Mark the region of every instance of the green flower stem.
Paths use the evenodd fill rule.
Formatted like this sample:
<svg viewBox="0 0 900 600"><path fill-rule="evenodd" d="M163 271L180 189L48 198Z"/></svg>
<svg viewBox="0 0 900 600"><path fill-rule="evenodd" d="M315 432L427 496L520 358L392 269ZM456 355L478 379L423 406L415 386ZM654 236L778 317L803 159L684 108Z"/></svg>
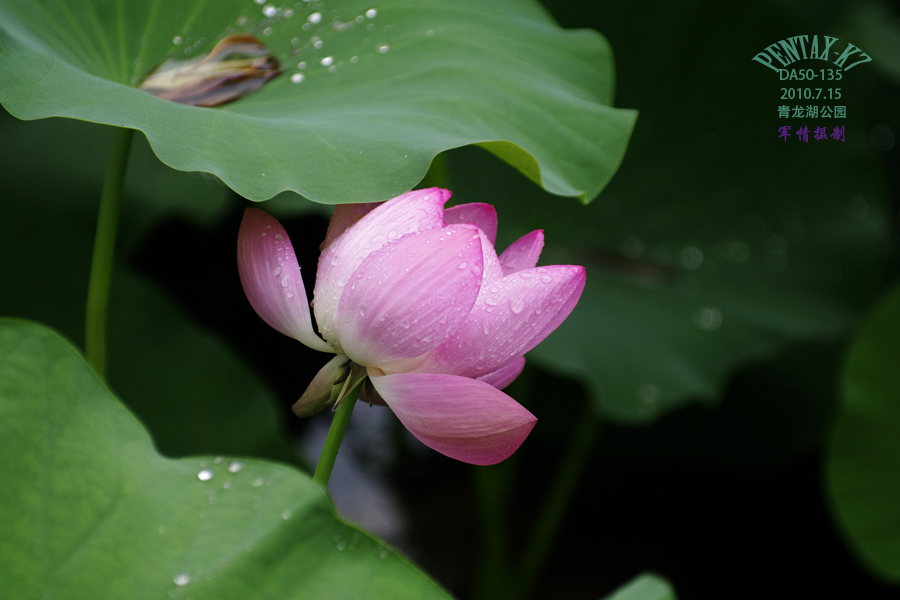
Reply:
<svg viewBox="0 0 900 600"><path fill-rule="evenodd" d="M506 533L506 516L508 512L508 501L515 469L516 455L497 465L473 467L475 488L478 500L482 531L481 556L478 564L474 600L511 600L515 598L516 588L509 583L514 581L508 541Z"/></svg>
<svg viewBox="0 0 900 600"><path fill-rule="evenodd" d="M102 379L105 375L106 365L106 315L111 283L116 232L122 197L122 191L128 156L134 130L120 127L116 132L111 155L101 196L88 288L85 322L85 354L88 362Z"/></svg>
<svg viewBox="0 0 900 600"><path fill-rule="evenodd" d="M327 488L332 470L353 410L357 401L359 386L344 397L336 410L313 476L313 480L324 488Z"/></svg>
<svg viewBox="0 0 900 600"><path fill-rule="evenodd" d="M524 599L540 572L576 488L585 465L598 436L600 424L592 405L588 402L578 421L579 425L570 441L566 456L551 487L543 508L524 553L519 574L519 596Z"/></svg>

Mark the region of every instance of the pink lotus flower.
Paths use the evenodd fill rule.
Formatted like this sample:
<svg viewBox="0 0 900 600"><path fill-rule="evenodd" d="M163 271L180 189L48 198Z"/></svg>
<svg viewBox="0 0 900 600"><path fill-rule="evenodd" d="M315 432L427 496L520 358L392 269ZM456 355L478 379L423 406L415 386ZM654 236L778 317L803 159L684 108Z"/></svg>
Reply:
<svg viewBox="0 0 900 600"><path fill-rule="evenodd" d="M488 204L467 204L444 209L451 192L433 188L409 192L381 204L338 205L330 222L318 264L313 306L320 337L314 332L299 267L286 231L275 219L259 209L245 210L238 241L238 264L244 291L255 310L268 325L316 350L336 354L316 376L293 410L304 417L344 398L349 388L368 378L361 399L388 405L409 431L430 448L464 462L485 465L503 461L518 448L533 428L537 418L500 390L514 380L524 368L524 356L562 323L577 303L585 283L584 267L565 265L535 267L543 245L543 231L535 231L518 240L498 257L494 248L498 217Z"/></svg>

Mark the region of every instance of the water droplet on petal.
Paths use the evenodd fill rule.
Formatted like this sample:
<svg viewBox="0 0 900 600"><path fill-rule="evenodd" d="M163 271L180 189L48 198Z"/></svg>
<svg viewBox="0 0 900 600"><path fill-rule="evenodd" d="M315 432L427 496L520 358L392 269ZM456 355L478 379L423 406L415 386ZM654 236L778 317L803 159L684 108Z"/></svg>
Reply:
<svg viewBox="0 0 900 600"><path fill-rule="evenodd" d="M549 275L542 275L541 277L541 281L546 284L550 284L553 280L551 276Z"/></svg>
<svg viewBox="0 0 900 600"><path fill-rule="evenodd" d="M510 300L510 310L515 314L520 314L524 310L525 306L525 300L522 298L518 298L514 300Z"/></svg>
<svg viewBox="0 0 900 600"><path fill-rule="evenodd" d="M468 263L464 261L460 263L459 263L457 267L459 270L463 270L467 268L468 267Z"/></svg>

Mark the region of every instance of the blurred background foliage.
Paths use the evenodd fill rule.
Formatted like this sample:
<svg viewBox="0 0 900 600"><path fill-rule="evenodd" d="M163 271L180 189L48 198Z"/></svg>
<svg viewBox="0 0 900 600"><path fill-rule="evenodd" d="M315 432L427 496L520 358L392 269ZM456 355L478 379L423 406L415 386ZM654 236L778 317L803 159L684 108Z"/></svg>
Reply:
<svg viewBox="0 0 900 600"><path fill-rule="evenodd" d="M607 189L589 207L549 195L501 161L477 147L442 154L430 177L451 187L456 202L491 201L499 210L499 248L535 227L546 229L544 264L572 261L590 269L584 299L566 325L530 356L528 369L508 391L539 417L539 424L515 458L487 471L492 488L469 467L423 452L387 420L391 451L350 441L341 458L361 461L398 500L403 533L389 538L458 597L477 597L507 584L530 546L529 535L566 455L583 462L532 596L543 598L598 598L646 569L666 576L682 598L897 597L896 578L856 548L857 538L839 533L822 476L834 421L841 416L842 363L861 322L896 277L900 171L895 137L900 125L900 14L886 4L832 1L569 3L544 2L564 27L593 27L608 37L616 56L616 105L641 111L625 161ZM209 176L171 171L156 160L142 136L136 136L127 178L111 316L109 385L146 424L164 455L237 454L301 463L296 440L310 437L319 421L298 422L288 410L317 369L316 354L266 328L244 299L232 256L244 201ZM22 123L4 114L0 126L4 217L0 222L0 312L46 322L80 345L91 235L112 130L61 119ZM841 86L847 108L846 143L805 144L777 138L781 86L775 74L750 59L767 45L797 34L834 35L869 52L874 61L846 73ZM285 194L263 205L286 224L309 283L330 209Z"/></svg>

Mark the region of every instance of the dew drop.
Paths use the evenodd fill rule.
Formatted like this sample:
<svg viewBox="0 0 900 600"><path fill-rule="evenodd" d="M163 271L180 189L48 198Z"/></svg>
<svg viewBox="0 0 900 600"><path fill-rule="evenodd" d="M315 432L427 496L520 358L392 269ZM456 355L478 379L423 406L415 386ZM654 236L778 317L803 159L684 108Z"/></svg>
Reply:
<svg viewBox="0 0 900 600"><path fill-rule="evenodd" d="M203 469L198 472L197 476L199 480L203 481L207 481L211 480L214 476L214 474L211 470L207 469Z"/></svg>
<svg viewBox="0 0 900 600"><path fill-rule="evenodd" d="M290 510L286 510L282 512L282 519L284 520L288 520L290 519L292 515L292 511Z"/></svg>
<svg viewBox="0 0 900 600"><path fill-rule="evenodd" d="M541 276L541 281L546 284L550 284L553 280L551 276L546 274Z"/></svg>
<svg viewBox="0 0 900 600"><path fill-rule="evenodd" d="M457 267L459 270L463 270L467 268L468 267L468 263L464 261L458 264Z"/></svg>
<svg viewBox="0 0 900 600"><path fill-rule="evenodd" d="M314 24L319 24L322 20L322 14L319 12L314 12L309 15L307 19L309 23Z"/></svg>
<svg viewBox="0 0 900 600"><path fill-rule="evenodd" d="M305 77L302 73L296 73L291 76L291 82L296 84L300 83L304 81Z"/></svg>
<svg viewBox="0 0 900 600"><path fill-rule="evenodd" d="M434 31L432 30L428 30L425 32L426 36L431 37L434 35Z"/></svg>
<svg viewBox="0 0 900 600"><path fill-rule="evenodd" d="M374 19L377 15L377 10L374 8L372 8L367 10L365 14L366 18L370 19Z"/></svg>
<svg viewBox="0 0 900 600"><path fill-rule="evenodd" d="M272 34L273 30L271 27L268 27L263 30L263 35L268 36Z"/></svg>
<svg viewBox="0 0 900 600"><path fill-rule="evenodd" d="M178 586L184 586L190 583L191 580L189 575L185 573L182 573L177 575L173 578L173 582Z"/></svg>
<svg viewBox="0 0 900 600"><path fill-rule="evenodd" d="M357 63L359 59L358 56L352 56L350 59L350 63L354 63L353 64Z"/></svg>
<svg viewBox="0 0 900 600"><path fill-rule="evenodd" d="M515 300L510 300L510 310L515 314L520 314L524 310L525 306L525 302L523 298L519 298Z"/></svg>
<svg viewBox="0 0 900 600"><path fill-rule="evenodd" d="M316 39L312 46L316 49L320 49L324 46L324 42L320 39Z"/></svg>
<svg viewBox="0 0 900 600"><path fill-rule="evenodd" d="M252 482L252 486L255 487L260 487L264 484L264 480L261 478L257 478Z"/></svg>
<svg viewBox="0 0 900 600"><path fill-rule="evenodd" d="M270 18L275 16L279 10L273 5L270 4L263 7L262 11L265 16Z"/></svg>
<svg viewBox="0 0 900 600"><path fill-rule="evenodd" d="M265 3L266 0L254 0L257 5L261 5Z"/></svg>
<svg viewBox="0 0 900 600"><path fill-rule="evenodd" d="M306 68L307 64L306 61L302 61L298 63L298 69L302 70Z"/></svg>
<svg viewBox="0 0 900 600"><path fill-rule="evenodd" d="M378 46L377 47L377 51L382 54L388 53L389 49L389 45L387 44L382 44Z"/></svg>
<svg viewBox="0 0 900 600"><path fill-rule="evenodd" d="M174 36L172 42L176 45L180 45L182 42L183 41L181 37L179 36Z"/></svg>
<svg viewBox="0 0 900 600"><path fill-rule="evenodd" d="M320 62L322 66L326 66L327 67L332 65L334 61L333 57L329 56L323 58Z"/></svg>

